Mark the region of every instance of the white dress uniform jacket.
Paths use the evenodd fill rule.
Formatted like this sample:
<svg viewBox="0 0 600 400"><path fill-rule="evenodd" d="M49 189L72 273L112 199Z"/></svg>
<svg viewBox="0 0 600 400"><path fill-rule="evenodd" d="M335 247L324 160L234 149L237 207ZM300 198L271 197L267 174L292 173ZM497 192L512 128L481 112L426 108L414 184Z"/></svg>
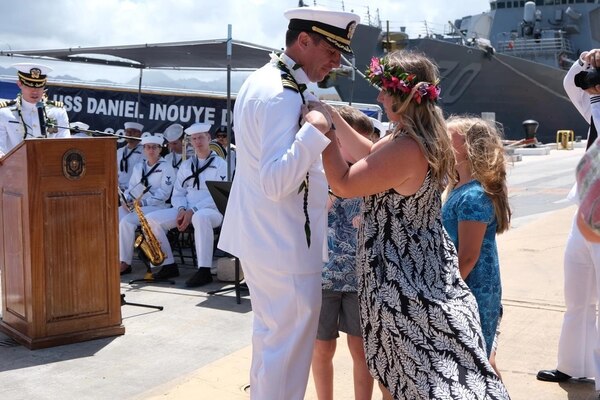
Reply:
<svg viewBox="0 0 600 400"><path fill-rule="evenodd" d="M160 158L155 169L149 166L147 161L143 160L134 166L129 185L129 189L125 193L127 200L131 201L140 194L132 194L130 190L136 191L136 187L140 184L144 175L147 175L147 184L148 190L141 198L141 210L144 215L154 211L171 207L166 202L171 195L175 179L175 173L170 165L162 158ZM137 213L133 212L127 213L120 208L119 237L119 244L120 260L130 265L132 263L134 246L135 232L140 223Z"/></svg>
<svg viewBox="0 0 600 400"><path fill-rule="evenodd" d="M269 63L251 75L246 81L236 99L234 118L236 129L236 177L233 183L219 241L220 248L252 263L258 263L267 268L296 273L321 271L327 220L326 206L327 186L320 154L330 142L318 129L309 124L299 125L302 102L300 94L283 87L280 69L273 63ZM305 218L303 209L304 193L298 189L309 171L308 209L311 231L311 247L307 245L304 228ZM308 84L309 80L302 69L293 70L294 62L283 53L283 59L299 84ZM309 92L304 91L305 98L316 100Z"/></svg>
<svg viewBox="0 0 600 400"><path fill-rule="evenodd" d="M15 147L26 138L34 138L42 136L40 127L38 110L35 104L26 101L21 98L19 106L19 101L15 104L0 108L0 156L5 154ZM45 103L44 111L47 119L50 120L58 126L68 128L69 124L67 113L63 107L52 102ZM48 134L49 138L71 137L69 129L59 128L57 133Z"/></svg>
<svg viewBox="0 0 600 400"><path fill-rule="evenodd" d="M598 325L596 309L600 296L600 245L586 241L583 237L574 218L571 231L567 240L564 257L564 292L566 308L563 321L559 343L557 369L562 372L575 377L595 377L596 390L600 390L600 331ZM573 64L564 79L564 88L572 102L589 124L593 118L595 126L600 128L600 96L592 96L574 84L574 75L591 67L580 60Z"/></svg>
<svg viewBox="0 0 600 400"><path fill-rule="evenodd" d="M206 181L224 181L227 177L227 166L225 161L212 151L207 159L200 159L195 155L182 163L177 173L177 177L171 200L172 207L177 210L182 207L196 211L205 208L209 208L218 210L210 194L206 185ZM211 159L210 164L198 177L198 186L194 185L193 171L203 167Z"/></svg>
<svg viewBox="0 0 600 400"><path fill-rule="evenodd" d="M135 165L144 159L143 148L139 143L135 148L131 149L126 145L117 150L117 160L118 182L119 188L124 191L128 188L131 176Z"/></svg>
<svg viewBox="0 0 600 400"><path fill-rule="evenodd" d="M221 181L225 180L227 172L226 162L212 151L206 159L199 159L195 156L184 161L178 171L171 201L173 208L155 211L146 216L150 226L166 255L163 265L173 264L174 260L171 247L166 232L177 226L176 222L179 206L194 210L191 222L194 228L195 245L198 267L209 267L212 263L213 258L214 236L213 229L222 223L222 215L218 210L206 185L206 181ZM207 164L211 160L210 165L199 174L197 182L193 177L193 173Z"/></svg>
<svg viewBox="0 0 600 400"><path fill-rule="evenodd" d="M165 208L169 206L166 202L171 195L174 185L176 176L172 167L166 162L164 158L160 158L155 166L149 166L147 160L143 160L137 163L133 168L128 187L125 194L128 201L133 201L136 196L136 190L142 182L142 177L146 175L147 181L147 185L148 191L141 197L140 206L156 206L160 208Z"/></svg>
<svg viewBox="0 0 600 400"><path fill-rule="evenodd" d="M327 223L326 203L327 199L327 185L321 160L321 153L330 141L318 129L307 123L300 127L302 100L300 93L285 87L282 81L283 73L274 62L256 71L246 80L237 97L234 112L236 130L237 160L236 170L218 247L239 257L250 289L252 306L255 316L253 326L253 355L250 373L251 397L257 400L282 399L299 400L304 398L318 322L321 300L321 273ZM309 172L309 177L307 206L311 231L311 244L309 248L305 234L304 190L298 190ZM310 82L302 69L294 69L294 61L282 54L282 59L299 86ZM315 98L305 91L306 100Z"/></svg>

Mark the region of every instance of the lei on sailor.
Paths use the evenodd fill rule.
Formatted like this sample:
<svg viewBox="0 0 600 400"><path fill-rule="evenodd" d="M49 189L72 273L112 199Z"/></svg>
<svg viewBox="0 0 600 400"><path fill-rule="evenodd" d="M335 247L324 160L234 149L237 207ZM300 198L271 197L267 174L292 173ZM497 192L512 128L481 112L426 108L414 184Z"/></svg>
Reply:
<svg viewBox="0 0 600 400"><path fill-rule="evenodd" d="M408 73L398 66L391 67L386 58L381 58L373 57L369 67L365 72L366 79L373 85L387 92L392 95L397 96L403 101L410 96L418 104L422 104L423 100L427 100L431 102L436 102L440 96L440 88L437 82L433 83L425 82L419 82L415 74Z"/></svg>
<svg viewBox="0 0 600 400"><path fill-rule="evenodd" d="M279 70L283 71L282 79L284 86L296 90L300 94L303 104L307 104L306 103L303 93L307 88L307 85L298 83L279 53L272 52L270 55L271 62L275 64ZM303 210L305 217L305 221L304 228L307 245L310 249L311 241L311 235L310 220L308 212L308 203L309 181L309 172L308 171L297 192L299 194L303 191ZM295 70L301 67L299 64L294 64L293 69Z"/></svg>
<svg viewBox="0 0 600 400"><path fill-rule="evenodd" d="M33 134L28 132L28 128L31 128L25 122L22 111L22 95L20 92L15 99L17 113L19 117L21 124L23 128L23 139L26 139L29 135L33 136ZM43 113L46 120L47 128L47 132L41 132L42 137L46 137L46 133L58 133L57 123L56 119L47 117L45 105L48 103L47 95L45 93L42 99L44 103Z"/></svg>

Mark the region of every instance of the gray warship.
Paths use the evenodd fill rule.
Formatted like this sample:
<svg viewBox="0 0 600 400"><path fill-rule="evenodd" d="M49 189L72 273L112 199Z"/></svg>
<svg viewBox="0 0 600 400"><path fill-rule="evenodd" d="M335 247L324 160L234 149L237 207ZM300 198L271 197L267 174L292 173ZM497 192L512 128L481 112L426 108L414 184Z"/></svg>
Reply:
<svg viewBox="0 0 600 400"><path fill-rule="evenodd" d="M535 137L538 141L547 143L556 141L557 130L574 130L575 136L586 137L588 125L573 106L564 91L562 82L567 70L583 51L600 47L600 0L538 0L534 1L492 0L488 11L462 18L450 24L453 28L448 35L434 34L412 40L402 31L391 32L382 30L380 26L358 25L353 42L355 57L354 64L359 71L364 71L372 56L380 56L391 50L405 48L424 53L436 61L440 69L441 79L441 106L446 114L482 114L488 118L492 118L503 125L505 138L515 140L525 139L530 135L522 124L527 120L536 120L539 124ZM342 68L321 84L334 86L343 101L366 103L373 102L378 92L357 74L345 73L350 68Z"/></svg>

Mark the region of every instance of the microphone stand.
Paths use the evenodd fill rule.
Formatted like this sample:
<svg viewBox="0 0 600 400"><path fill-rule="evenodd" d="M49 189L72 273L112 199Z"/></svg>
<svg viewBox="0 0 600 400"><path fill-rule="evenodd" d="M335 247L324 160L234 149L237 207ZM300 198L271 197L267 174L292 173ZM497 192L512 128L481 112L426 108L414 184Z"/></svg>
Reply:
<svg viewBox="0 0 600 400"><path fill-rule="evenodd" d="M103 131L84 129L77 127L72 128L70 127L64 127L50 122L46 125L50 128L67 129L70 131L77 133L82 132L87 134L91 136L111 136L119 138L130 139L141 141L141 137L136 137L123 135L119 135L115 133L112 133Z"/></svg>
<svg viewBox="0 0 600 400"><path fill-rule="evenodd" d="M39 100L36 104L40 126L40 132L42 137L46 138L47 136L46 120L44 114L44 102L40 101Z"/></svg>

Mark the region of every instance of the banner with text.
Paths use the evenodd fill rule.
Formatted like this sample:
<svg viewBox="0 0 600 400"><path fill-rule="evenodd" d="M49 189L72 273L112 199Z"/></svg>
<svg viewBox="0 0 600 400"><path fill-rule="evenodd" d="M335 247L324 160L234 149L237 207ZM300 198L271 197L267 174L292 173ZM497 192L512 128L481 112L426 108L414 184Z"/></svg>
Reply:
<svg viewBox="0 0 600 400"><path fill-rule="evenodd" d="M165 128L174 123L179 123L186 127L196 122L213 124L213 131L219 126L225 126L227 122L227 101L226 96L219 97L210 95L196 94L181 94L141 93L139 105L137 92L120 89L104 89L69 86L60 86L49 84L47 90L49 99L62 101L69 117L70 122L80 121L90 125L89 129L122 134L124 122L135 121L144 125L144 130L152 133L163 132ZM19 92L15 83L2 82L0 97L9 98L14 98L12 85ZM234 98L230 106L233 108Z"/></svg>

